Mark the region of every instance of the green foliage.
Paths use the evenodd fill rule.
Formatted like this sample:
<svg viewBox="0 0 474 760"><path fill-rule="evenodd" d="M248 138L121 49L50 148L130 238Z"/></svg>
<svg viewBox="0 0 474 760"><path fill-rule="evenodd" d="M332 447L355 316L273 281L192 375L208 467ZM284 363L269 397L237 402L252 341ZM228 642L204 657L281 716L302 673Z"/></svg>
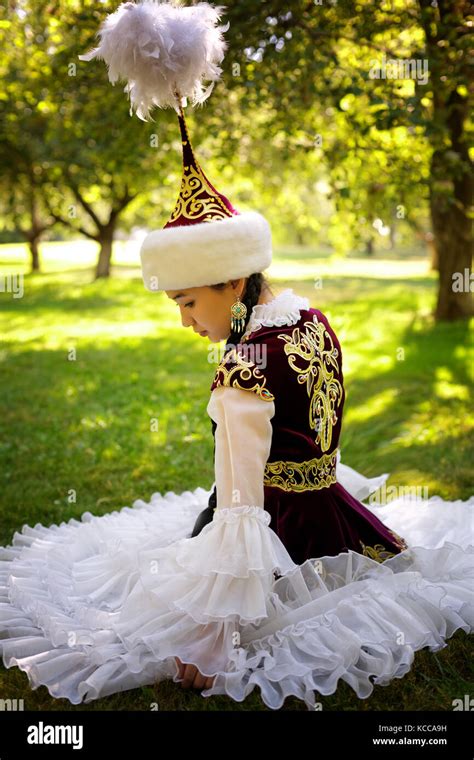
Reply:
<svg viewBox="0 0 474 760"><path fill-rule="evenodd" d="M370 240L385 241L372 227L377 219L406 236L411 229L426 228L432 136L445 134L433 113L433 75L424 86L413 79L373 79L369 72L384 56L426 58L426 28L432 9L396 1L380 4L348 1L310 4L297 0L284 7L276 0L261 5L249 0L228 6L225 17L231 23L222 79L205 105L188 116L196 153L217 186L239 206L263 208L273 224L277 239L335 245L338 251L362 248ZM101 215L125 186L141 195L121 220L126 229L137 224L165 224L179 189L181 159L176 115L168 110L154 112L155 123L146 124L129 115L124 83L110 84L103 61L79 62L78 55L93 46L100 21L117 6L112 2L49 0L21 3L28 12L1 16L0 37L4 52L0 65L4 88L0 101L3 114L0 144L5 177L9 160L18 166L24 158L55 208L66 213L73 199L67 189L72 176ZM460 99L466 97L466 78L461 58L467 39L444 18L446 44L438 48L447 59L449 87L455 87ZM14 206L28 208L17 196ZM83 225L88 221L79 209Z"/></svg>
<svg viewBox="0 0 474 760"><path fill-rule="evenodd" d="M452 290L453 276L471 266L472 252L472 168L468 148L471 128L468 119L468 43L471 29L467 0L438 3L427 0L387 0L375 5L367 0L264 2L240 0L226 8L224 19L230 21L222 79L205 105L187 116L196 154L211 181L241 210L253 208L263 211L271 223L275 242L330 247L339 255L379 251L425 239L439 276L435 315L438 320L468 319L473 314L470 293ZM37 259L37 240L55 222L72 227L76 233L102 242L96 276L108 277L111 242L117 228L163 228L174 206L181 179L181 147L176 115L171 109L154 111L154 122L144 123L131 116L122 82L111 87L103 61L81 62L77 56L93 47L98 27L108 13L116 9L115 1L22 0L17 10L0 9L1 73L4 85L0 100L0 211L10 240L14 229L30 242L33 262Z"/></svg>

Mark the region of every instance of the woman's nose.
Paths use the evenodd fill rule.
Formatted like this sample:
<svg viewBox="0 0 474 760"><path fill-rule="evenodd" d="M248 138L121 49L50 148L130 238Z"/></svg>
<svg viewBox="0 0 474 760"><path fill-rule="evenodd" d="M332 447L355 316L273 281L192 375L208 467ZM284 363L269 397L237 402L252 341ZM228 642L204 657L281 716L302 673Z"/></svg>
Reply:
<svg viewBox="0 0 474 760"><path fill-rule="evenodd" d="M181 318L183 327L191 326L196 323L195 322L193 318L188 315L185 315L185 313L181 312Z"/></svg>

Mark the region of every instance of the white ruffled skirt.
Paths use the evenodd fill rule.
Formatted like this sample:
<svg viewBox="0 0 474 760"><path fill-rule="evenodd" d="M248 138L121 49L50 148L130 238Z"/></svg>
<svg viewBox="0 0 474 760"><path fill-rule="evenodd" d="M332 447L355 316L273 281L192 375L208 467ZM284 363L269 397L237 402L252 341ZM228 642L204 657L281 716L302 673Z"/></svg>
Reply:
<svg viewBox="0 0 474 760"><path fill-rule="evenodd" d="M440 650L457 629L472 633L474 621L474 500L447 502L438 497L423 500L406 495L385 503L363 502L390 528L407 540L409 548L382 563L352 551L311 559L297 566L270 525L270 513L254 505L216 510L214 518L194 539L189 537L198 514L207 506L210 490L199 488L192 492L153 494L149 503L139 499L132 505L99 517L86 512L80 518L47 527L39 523L15 533L11 546L0 547L0 651L6 669L15 666L26 672L33 690L44 684L51 695L77 704L166 679L179 680L175 657L196 665L203 675L217 674L212 688L200 692L204 697L223 693L240 702L257 686L267 707L278 710L289 694L301 698L311 710L319 696L334 693L341 678L362 698L370 696L374 684L386 684L410 671L417 649ZM364 501L386 482L388 474L368 479L339 460L336 479L357 499Z"/></svg>

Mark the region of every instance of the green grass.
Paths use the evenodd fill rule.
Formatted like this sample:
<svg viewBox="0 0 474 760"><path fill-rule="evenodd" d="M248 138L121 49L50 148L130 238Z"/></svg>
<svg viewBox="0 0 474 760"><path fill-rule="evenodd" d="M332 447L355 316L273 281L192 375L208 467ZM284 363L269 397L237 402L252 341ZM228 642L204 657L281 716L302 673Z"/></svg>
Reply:
<svg viewBox="0 0 474 760"><path fill-rule="evenodd" d="M24 525L60 523L89 510L98 516L131 504L138 498L148 500L152 493L210 487L213 481L211 424L206 412L214 368L207 355L208 341L181 327L179 311L164 294L150 294L142 285L136 246L116 245L112 279L93 282L94 245L82 243L51 243L42 247L43 274L28 276L24 246L0 246L0 273L25 272L23 298L0 292L0 374L1 378L0 455L0 546L11 543L13 533ZM346 261L306 249L277 250L269 275L275 294L290 286L327 315L341 342L347 395L340 442L342 461L369 476L391 472L387 485L420 485L445 499L467 499L472 493L472 423L467 414L472 377L472 325L459 323L436 325L431 318L437 280L424 259L417 255L369 260L351 256ZM418 651L411 672L385 687L376 686L370 698L360 701L347 684L341 682L336 694L320 698L324 710L451 710L452 700L472 691L473 672L469 670L471 639L459 630L440 652ZM0 669L0 691L3 698L23 698L27 710L149 710L155 701L161 710L267 710L256 690L242 704L223 697L202 698L198 692L186 691L169 681L74 707L66 700L53 700L44 687L31 691L26 675L17 668ZM282 710L307 710L303 703L292 697ZM67 501L70 488L76 490L76 503ZM149 430L152 418L158 419L158 431Z"/></svg>

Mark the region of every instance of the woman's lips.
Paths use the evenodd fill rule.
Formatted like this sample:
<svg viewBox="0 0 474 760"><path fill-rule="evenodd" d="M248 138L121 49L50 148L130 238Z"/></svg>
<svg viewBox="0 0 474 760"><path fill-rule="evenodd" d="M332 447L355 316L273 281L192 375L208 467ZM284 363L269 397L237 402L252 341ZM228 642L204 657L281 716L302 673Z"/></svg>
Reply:
<svg viewBox="0 0 474 760"><path fill-rule="evenodd" d="M200 335L204 337L205 336L208 334L207 331L202 331L198 333L200 334Z"/></svg>

